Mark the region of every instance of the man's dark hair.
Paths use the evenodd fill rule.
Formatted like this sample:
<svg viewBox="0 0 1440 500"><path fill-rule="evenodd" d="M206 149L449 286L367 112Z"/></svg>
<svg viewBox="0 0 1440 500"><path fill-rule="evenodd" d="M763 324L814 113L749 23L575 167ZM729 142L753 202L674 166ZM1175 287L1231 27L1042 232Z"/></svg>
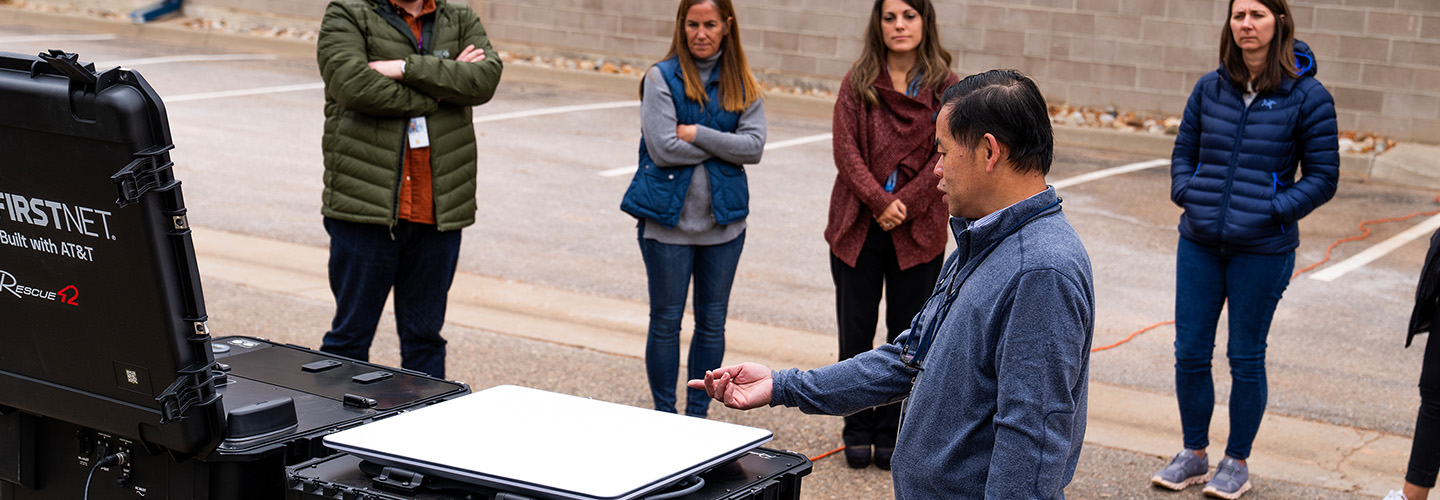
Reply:
<svg viewBox="0 0 1440 500"><path fill-rule="evenodd" d="M947 89L942 96L942 107L950 110L948 124L951 135L962 147L976 146L987 132L1009 148L1009 159L1017 172L1038 172L1047 176L1053 160L1053 133L1044 98L1032 80L1015 70L992 70L969 76Z"/></svg>

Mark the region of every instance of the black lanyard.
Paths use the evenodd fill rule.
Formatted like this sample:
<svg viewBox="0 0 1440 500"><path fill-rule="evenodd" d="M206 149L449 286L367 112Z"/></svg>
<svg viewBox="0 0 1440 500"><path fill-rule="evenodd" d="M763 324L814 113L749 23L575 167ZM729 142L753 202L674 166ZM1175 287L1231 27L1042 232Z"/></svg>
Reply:
<svg viewBox="0 0 1440 500"><path fill-rule="evenodd" d="M1008 230L1002 237L983 250L978 259L962 279L957 282L956 278L962 265L958 265L945 279L940 282L922 307L921 312L912 320L911 333L904 344L900 358L907 367L917 370L923 370L922 363L938 332L939 326L944 320L963 285L988 257L1003 241L1026 225L1036 220L1046 211L1059 205L1064 200L1058 199L1054 202L1030 214ZM942 301L937 308L937 314L933 315L929 321L922 325L921 319L932 300L942 296Z"/></svg>

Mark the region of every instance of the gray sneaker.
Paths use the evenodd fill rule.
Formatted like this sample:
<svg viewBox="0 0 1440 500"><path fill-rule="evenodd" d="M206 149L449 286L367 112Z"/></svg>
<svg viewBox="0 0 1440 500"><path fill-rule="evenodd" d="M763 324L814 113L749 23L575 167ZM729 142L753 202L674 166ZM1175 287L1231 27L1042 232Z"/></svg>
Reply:
<svg viewBox="0 0 1440 500"><path fill-rule="evenodd" d="M1205 495L1231 500L1237 499L1252 487L1248 479L1248 466L1242 464L1237 460L1227 456L1219 462L1214 478L1207 484L1203 491Z"/></svg>
<svg viewBox="0 0 1440 500"><path fill-rule="evenodd" d="M1152 484L1174 490L1182 490L1191 485L1198 484L1207 480L1209 476L1209 470L1208 457L1196 457L1191 450L1182 450L1168 465L1151 478Z"/></svg>

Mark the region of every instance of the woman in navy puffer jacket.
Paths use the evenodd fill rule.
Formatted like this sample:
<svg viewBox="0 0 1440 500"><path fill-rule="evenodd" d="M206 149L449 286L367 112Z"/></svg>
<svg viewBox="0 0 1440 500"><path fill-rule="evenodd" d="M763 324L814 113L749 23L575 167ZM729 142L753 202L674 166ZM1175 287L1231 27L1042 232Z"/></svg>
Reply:
<svg viewBox="0 0 1440 500"><path fill-rule="evenodd" d="M1218 317L1228 298L1230 313L1227 352L1233 380L1229 405L1231 430L1224 457L1204 493L1233 500L1249 489L1247 460L1266 405L1265 347L1272 316L1294 268L1294 250L1298 245L1298 221L1332 198L1337 188L1339 164L1336 115L1331 94L1315 79L1316 61L1305 43L1294 40L1294 26L1286 0L1231 0L1230 18L1222 31L1221 68L1200 78L1189 98L1172 156L1172 201L1184 209L1179 225L1176 308L1176 380L1185 448L1152 482L1175 490L1204 481L1208 473L1208 431L1215 399L1211 368Z"/></svg>

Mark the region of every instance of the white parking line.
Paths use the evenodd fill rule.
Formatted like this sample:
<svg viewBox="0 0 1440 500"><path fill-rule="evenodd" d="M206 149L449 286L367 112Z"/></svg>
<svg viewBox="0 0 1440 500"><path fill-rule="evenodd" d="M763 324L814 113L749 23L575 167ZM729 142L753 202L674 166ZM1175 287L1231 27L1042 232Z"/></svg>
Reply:
<svg viewBox="0 0 1440 500"><path fill-rule="evenodd" d="M1110 168L1088 173L1053 182L1052 185L1057 190L1096 180L1112 176L1147 169L1162 166L1166 166L1170 164L1171 160L1167 159L1158 159Z"/></svg>
<svg viewBox="0 0 1440 500"><path fill-rule="evenodd" d="M325 89L323 83L304 84L226 91L179 95L163 98L164 102L169 103L246 96L298 91L319 90Z"/></svg>
<svg viewBox="0 0 1440 500"><path fill-rule="evenodd" d="M776 149L786 148L801 145L830 140L832 139L832 133L828 133L791 139L767 144L763 150L768 151Z"/></svg>
<svg viewBox="0 0 1440 500"><path fill-rule="evenodd" d="M97 68L109 68L117 66L129 67L144 65L184 62L247 61L252 60L274 60L277 56L270 54L217 54L215 55L187 55L159 57L123 60L100 62L95 63Z"/></svg>
<svg viewBox="0 0 1440 500"><path fill-rule="evenodd" d="M1345 260L1332 265L1310 275L1309 278L1317 281L1330 282L1383 256L1403 245L1411 241L1431 234L1440 226L1440 215L1436 215L1396 235L1352 256Z"/></svg>
<svg viewBox="0 0 1440 500"><path fill-rule="evenodd" d="M111 34L101 34L85 35L71 34L69 35L38 35L22 36L0 37L0 44L39 42L74 41L104 41L117 39L117 35Z"/></svg>
<svg viewBox="0 0 1440 500"><path fill-rule="evenodd" d="M564 106L498 114L476 117L472 122L477 123L490 122L511 119L575 112L632 107L640 106L640 101L634 100L581 105Z"/></svg>
<svg viewBox="0 0 1440 500"><path fill-rule="evenodd" d="M769 143L764 147L764 151L769 151L784 148L824 141L832 139L832 134L828 133ZM637 167L632 164L600 172L599 175L603 177L614 177L623 175L634 172Z"/></svg>

